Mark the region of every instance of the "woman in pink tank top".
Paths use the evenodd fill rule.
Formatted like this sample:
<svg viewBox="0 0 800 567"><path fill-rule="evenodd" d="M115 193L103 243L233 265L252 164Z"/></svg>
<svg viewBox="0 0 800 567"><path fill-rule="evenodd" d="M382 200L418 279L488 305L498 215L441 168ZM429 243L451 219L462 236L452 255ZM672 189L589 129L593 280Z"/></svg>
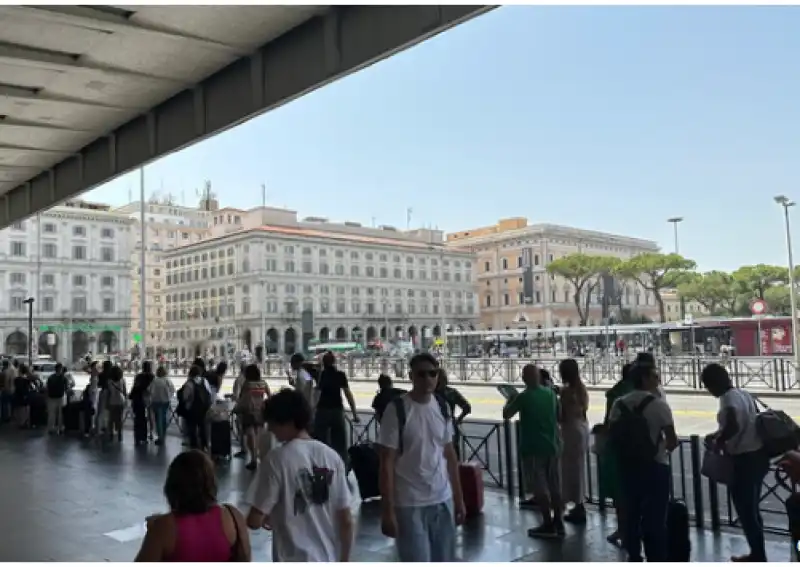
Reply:
<svg viewBox="0 0 800 567"><path fill-rule="evenodd" d="M244 518L234 506L217 504L217 487L214 465L205 453L194 450L179 454L170 465L164 489L164 493L171 509L169 513L148 518L146 534L135 562L249 562L251 558L250 541Z"/></svg>

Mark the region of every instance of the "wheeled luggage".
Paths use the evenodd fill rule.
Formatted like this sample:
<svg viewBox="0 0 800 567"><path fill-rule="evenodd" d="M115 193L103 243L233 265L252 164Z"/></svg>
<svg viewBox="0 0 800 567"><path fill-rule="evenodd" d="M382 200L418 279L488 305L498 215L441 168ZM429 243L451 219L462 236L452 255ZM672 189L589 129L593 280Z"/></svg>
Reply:
<svg viewBox="0 0 800 567"><path fill-rule="evenodd" d="M380 497L379 474L380 463L378 453L376 448L371 442L365 442L356 444L348 449L350 464L355 475L362 501Z"/></svg>
<svg viewBox="0 0 800 567"><path fill-rule="evenodd" d="M75 434L80 433L81 427L81 414L82 406L80 402L71 402L64 406L62 410L63 425L65 432Z"/></svg>
<svg viewBox="0 0 800 567"><path fill-rule="evenodd" d="M667 512L668 562L689 562L691 554L690 530L689 513L688 508L684 501L674 499L669 502Z"/></svg>
<svg viewBox="0 0 800 567"><path fill-rule="evenodd" d="M459 466L459 475L465 507L465 512L468 517L481 514L484 504L484 494L483 471L481 466L477 463L461 463Z"/></svg>
<svg viewBox="0 0 800 567"><path fill-rule="evenodd" d="M210 421L210 448L212 458L216 460L227 460L231 458L232 449L231 446L231 426L228 420Z"/></svg>

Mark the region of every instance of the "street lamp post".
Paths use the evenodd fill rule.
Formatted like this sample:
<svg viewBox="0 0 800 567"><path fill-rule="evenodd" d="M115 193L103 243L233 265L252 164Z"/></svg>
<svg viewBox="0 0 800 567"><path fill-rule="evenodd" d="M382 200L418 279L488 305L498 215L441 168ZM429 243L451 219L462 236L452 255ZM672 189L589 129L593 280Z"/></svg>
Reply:
<svg viewBox="0 0 800 567"><path fill-rule="evenodd" d="M674 239L674 253L679 255L679 246L678 225L684 220L683 217L673 217L666 220L673 225ZM686 306L685 301L682 296L679 301L680 311L680 316L683 321L686 317Z"/></svg>
<svg viewBox="0 0 800 567"><path fill-rule="evenodd" d="M784 195L773 197L776 203L783 207L786 234L789 276L790 300L791 323L792 339L793 356L795 363L795 372L800 368L800 351L797 347L797 319L793 257L789 213L789 208L796 204Z"/></svg>
<svg viewBox="0 0 800 567"><path fill-rule="evenodd" d="M22 302L28 306L28 361L29 371L32 372L33 348L34 343L33 334L33 307L35 300L31 297Z"/></svg>
<svg viewBox="0 0 800 567"><path fill-rule="evenodd" d="M678 225L684 220L683 217L673 217L666 220L673 225L674 239L674 253L679 255L679 244L678 229Z"/></svg>

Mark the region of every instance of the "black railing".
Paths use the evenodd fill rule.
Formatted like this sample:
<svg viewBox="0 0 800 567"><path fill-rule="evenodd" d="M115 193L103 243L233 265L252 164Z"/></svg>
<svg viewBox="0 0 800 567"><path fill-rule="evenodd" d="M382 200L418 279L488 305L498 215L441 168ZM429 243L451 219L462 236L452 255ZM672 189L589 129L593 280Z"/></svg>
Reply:
<svg viewBox="0 0 800 567"><path fill-rule="evenodd" d="M700 374L705 365L712 362L720 363L727 368L736 386L758 391L800 392L800 370L791 357L760 357L660 356L656 358L663 386L668 388L701 389ZM559 358L482 358L448 357L440 360L452 381L481 384L521 383L522 368L527 364L533 363L548 370L552 375L556 376ZM408 380L408 360L404 358L380 357L350 357L340 361L339 366L352 379L376 379L380 373L387 373L400 382ZM577 357L582 377L588 385L596 386L611 385L619 379L623 366L629 358L615 356L609 357ZM271 358L259 364L266 377L284 379L287 366L284 360L277 358ZM165 363L171 375L187 375L189 363L177 364ZM136 370L135 362L131 367L131 372ZM230 366L231 372L235 372L234 366Z"/></svg>
<svg viewBox="0 0 800 567"><path fill-rule="evenodd" d="M485 487L492 489L503 490L512 498L525 499L517 449L519 436L518 422L477 419L467 419L457 427L457 449L463 462L478 463L483 470ZM693 522L698 528L717 531L724 527L739 528L739 523L727 488L711 481L700 474L703 453L701 437L695 435L680 439L679 446L670 454L671 482L670 491L673 497L685 500ZM761 501L761 507L766 532L787 536L789 532L785 502L796 489L785 473L773 464L764 480ZM371 410L359 410L359 424L348 419L349 445L364 442L377 442L380 424ZM587 456L586 501L604 510L611 502L600 490L598 455L590 452ZM181 435L181 424L172 407L168 424L170 432ZM128 410L126 420L132 415Z"/></svg>

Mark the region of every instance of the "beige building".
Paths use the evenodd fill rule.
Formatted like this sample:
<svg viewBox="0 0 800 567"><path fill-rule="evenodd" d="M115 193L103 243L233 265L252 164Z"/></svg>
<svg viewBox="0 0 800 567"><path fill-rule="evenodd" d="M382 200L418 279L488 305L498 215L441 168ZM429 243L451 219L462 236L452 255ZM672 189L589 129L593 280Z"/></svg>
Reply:
<svg viewBox="0 0 800 567"><path fill-rule="evenodd" d="M442 326L467 328L477 322L477 297L474 290L472 254L457 248L443 246L443 232L431 230L401 231L389 226L365 227L353 222L337 223L316 216L299 220L295 211L261 206L249 211L225 208L211 212L210 238L163 252L166 268L166 343L183 358L199 353L219 356L246 347L257 356L263 348L272 353L289 354L299 351L310 341L365 341L400 338L419 344L441 333ZM314 315L310 332L303 337L303 313Z"/></svg>
<svg viewBox="0 0 800 567"><path fill-rule="evenodd" d="M549 224L529 224L525 218L501 219L496 225L447 234L446 245L470 249L476 256L475 282L480 308L480 322L483 329L497 329L540 326L544 328L578 326L579 319L573 298L574 294L571 284L559 277L550 275L546 271L547 265L555 259L579 252L592 255L606 255L627 258L646 252L655 252L659 250L655 242L623 236ZM642 316L657 320L658 310L653 295L634 282L613 282L622 287L619 291L623 308L633 316ZM587 325L602 325L603 288L600 284L592 295ZM526 261L530 266L530 299L526 302L524 281Z"/></svg>
<svg viewBox="0 0 800 567"><path fill-rule="evenodd" d="M201 200L197 207L189 207L176 204L171 197L162 198L155 196L145 203L145 262L145 285L147 334L145 340L149 357L153 357L163 345L165 338L165 324L164 291L166 276L164 257L165 252L174 248L199 242L211 237L210 218L218 206L211 193L207 193L208 198ZM141 201L135 201L114 210L126 214L136 221L131 258L133 266L131 292L131 341L125 348L134 348L137 343L136 338L141 336L141 224Z"/></svg>
<svg viewBox="0 0 800 567"><path fill-rule="evenodd" d="M666 319L670 322L675 321L682 321L681 313L680 298L677 290L671 289L661 291L662 300L664 301ZM698 302L694 301L686 301L685 310L686 315L695 318L707 317L709 314L708 310Z"/></svg>

